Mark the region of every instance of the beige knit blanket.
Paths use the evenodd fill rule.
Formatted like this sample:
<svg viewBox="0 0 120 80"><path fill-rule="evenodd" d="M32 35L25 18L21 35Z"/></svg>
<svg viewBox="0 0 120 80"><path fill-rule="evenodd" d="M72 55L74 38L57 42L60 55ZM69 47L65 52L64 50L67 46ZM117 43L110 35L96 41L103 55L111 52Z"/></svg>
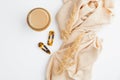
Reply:
<svg viewBox="0 0 120 80"><path fill-rule="evenodd" d="M49 63L47 71L47 80L91 80L91 72L93 64L96 60L98 56L100 53L102 47L101 44L101 39L99 39L96 35L96 33L102 28L101 24L102 25L109 23L111 18L112 14L111 8L113 8L113 5L111 0L64 0L64 4L63 5L59 11L57 15L57 20L63 42L63 43L58 51L53 54L52 55L50 60Z"/></svg>

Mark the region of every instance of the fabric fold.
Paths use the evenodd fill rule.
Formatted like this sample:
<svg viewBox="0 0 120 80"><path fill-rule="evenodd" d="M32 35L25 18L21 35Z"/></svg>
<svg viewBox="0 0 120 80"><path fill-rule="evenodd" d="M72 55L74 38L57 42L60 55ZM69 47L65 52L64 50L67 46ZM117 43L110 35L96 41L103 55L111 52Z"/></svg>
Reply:
<svg viewBox="0 0 120 80"><path fill-rule="evenodd" d="M113 8L113 4L112 4L111 0L64 0L64 3L60 10L58 12L56 16L57 21L59 28L61 36L62 41L63 39L63 43L61 46L59 50L52 54L52 55L49 62L47 70L47 75L46 80L91 80L91 75L92 67L94 63L98 57L102 49L102 40L98 38L96 34L97 34L98 30L102 29L102 25L110 23L110 20L112 16L112 13L111 8Z"/></svg>

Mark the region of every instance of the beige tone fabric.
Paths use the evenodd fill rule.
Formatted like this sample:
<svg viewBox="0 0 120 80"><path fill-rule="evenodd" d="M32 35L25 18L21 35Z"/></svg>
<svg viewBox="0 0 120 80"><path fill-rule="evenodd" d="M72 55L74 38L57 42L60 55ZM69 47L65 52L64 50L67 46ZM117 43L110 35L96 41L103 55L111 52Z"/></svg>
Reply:
<svg viewBox="0 0 120 80"><path fill-rule="evenodd" d="M100 39L96 36L97 30L98 32L101 27L102 29L101 25L109 23L112 15L111 9L113 6L111 0L70 0L64 0L64 4L59 11L57 15L57 20L63 42L63 43L58 51L52 54L48 67L47 72L47 80L91 80L91 73L93 64L96 60L102 48L101 43L101 39Z"/></svg>

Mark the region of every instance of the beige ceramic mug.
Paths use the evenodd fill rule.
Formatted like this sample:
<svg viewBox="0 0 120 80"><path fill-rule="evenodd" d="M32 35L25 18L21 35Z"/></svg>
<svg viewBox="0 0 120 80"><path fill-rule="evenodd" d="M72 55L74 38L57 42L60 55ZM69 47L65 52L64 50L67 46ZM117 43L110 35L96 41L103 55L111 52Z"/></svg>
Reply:
<svg viewBox="0 0 120 80"><path fill-rule="evenodd" d="M28 25L34 30L37 31L41 31L45 29L50 25L51 19L50 15L48 11L42 8L36 8L32 10L28 13L27 20Z"/></svg>

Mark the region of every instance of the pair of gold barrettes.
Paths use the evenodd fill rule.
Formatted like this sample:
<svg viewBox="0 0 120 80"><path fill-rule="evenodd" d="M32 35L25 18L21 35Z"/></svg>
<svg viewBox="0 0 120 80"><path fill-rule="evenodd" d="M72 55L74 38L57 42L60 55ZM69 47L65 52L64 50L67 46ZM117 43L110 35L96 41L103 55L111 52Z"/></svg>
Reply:
<svg viewBox="0 0 120 80"><path fill-rule="evenodd" d="M54 31L49 31L48 42L47 40L47 45L52 46L53 45L54 37ZM39 42L38 44L38 48L39 47L44 51L49 54L51 53L49 49L47 47L43 42Z"/></svg>

